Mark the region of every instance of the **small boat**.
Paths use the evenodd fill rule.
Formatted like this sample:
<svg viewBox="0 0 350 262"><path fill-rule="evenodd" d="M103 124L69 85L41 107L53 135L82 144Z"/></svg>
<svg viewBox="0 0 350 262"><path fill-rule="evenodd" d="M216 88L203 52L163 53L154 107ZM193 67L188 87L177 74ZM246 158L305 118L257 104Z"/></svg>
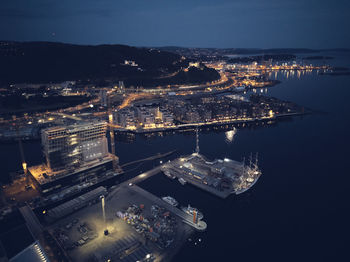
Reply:
<svg viewBox="0 0 350 262"><path fill-rule="evenodd" d="M178 205L178 202L173 198L169 196L164 196L166 197L162 197L162 200L175 207Z"/></svg>
<svg viewBox="0 0 350 262"><path fill-rule="evenodd" d="M199 220L203 219L203 215L197 208L191 207L189 204L188 207L181 207L181 210L190 215L192 215L194 214L195 211Z"/></svg>
<svg viewBox="0 0 350 262"><path fill-rule="evenodd" d="M178 181L183 185L185 185L187 182L185 179L181 178L179 178Z"/></svg>

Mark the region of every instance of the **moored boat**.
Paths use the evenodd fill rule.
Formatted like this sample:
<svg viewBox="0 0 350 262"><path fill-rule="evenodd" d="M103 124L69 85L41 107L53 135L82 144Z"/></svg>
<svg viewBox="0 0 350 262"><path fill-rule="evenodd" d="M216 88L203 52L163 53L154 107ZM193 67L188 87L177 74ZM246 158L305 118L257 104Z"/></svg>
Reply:
<svg viewBox="0 0 350 262"><path fill-rule="evenodd" d="M186 183L186 180L182 178L179 178L178 181L183 185L187 184Z"/></svg>
<svg viewBox="0 0 350 262"><path fill-rule="evenodd" d="M178 204L178 203L174 198L169 196L164 196L166 197L162 197L162 200L166 202L171 205L176 207Z"/></svg>
<svg viewBox="0 0 350 262"><path fill-rule="evenodd" d="M203 219L203 214L196 208L192 207L189 205L186 207L181 207L181 210L190 215L193 215L196 211L196 216L197 216L199 220Z"/></svg>

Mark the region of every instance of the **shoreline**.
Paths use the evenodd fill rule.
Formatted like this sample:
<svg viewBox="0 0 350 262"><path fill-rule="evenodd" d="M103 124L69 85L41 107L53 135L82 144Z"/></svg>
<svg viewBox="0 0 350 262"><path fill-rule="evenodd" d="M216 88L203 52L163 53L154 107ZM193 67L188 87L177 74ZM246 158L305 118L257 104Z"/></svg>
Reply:
<svg viewBox="0 0 350 262"><path fill-rule="evenodd" d="M306 115L316 113L311 110L307 110L306 112L299 112L282 114L272 117L258 118L254 118L243 120L231 120L218 123L218 122L195 123L183 124L179 124L179 125L167 128L161 127L163 128L141 129L137 130L133 130L122 128L114 128L114 132L118 134L151 134L159 132L178 132L199 127L205 128L208 127L217 127L226 125L243 124L248 124L256 122L273 121L277 121L284 118L298 116ZM17 137L9 139L4 139L0 138L0 142L3 143L10 144L17 143L20 138L23 141L32 141L39 140L41 136L34 136L30 137L25 137L19 138Z"/></svg>
<svg viewBox="0 0 350 262"><path fill-rule="evenodd" d="M168 131L180 131L197 127L208 127L221 126L231 124L238 124L258 122L268 121L281 119L283 118L296 116L307 115L312 113L312 111L308 111L306 112L300 112L280 114L276 116L272 117L258 118L254 118L243 120L231 120L218 123L217 121L201 123L196 123L182 124L175 126L167 128L159 128L145 129L133 130L121 128L115 128L114 131L121 134L124 133L141 134L161 132Z"/></svg>

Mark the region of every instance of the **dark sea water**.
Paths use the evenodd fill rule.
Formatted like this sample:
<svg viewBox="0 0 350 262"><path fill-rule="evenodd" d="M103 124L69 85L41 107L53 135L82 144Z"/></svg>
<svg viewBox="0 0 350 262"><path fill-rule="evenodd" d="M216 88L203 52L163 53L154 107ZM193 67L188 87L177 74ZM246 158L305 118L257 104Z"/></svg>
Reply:
<svg viewBox="0 0 350 262"><path fill-rule="evenodd" d="M208 132L200 133L200 147L201 153L212 159L226 157L238 160L249 156L250 152L259 152L259 164L263 174L253 188L245 193L222 200L196 188L189 185L182 186L176 181L169 180L163 175L159 174L142 183L142 187L159 196L170 195L174 197L183 205L191 204L202 211L209 229L203 233L198 233L186 242L173 261L348 261L350 237L350 173L349 152L350 146L348 133L350 129L350 76L332 76L310 73L297 77L278 73L277 77L282 83L269 89L266 95L295 102L320 113L295 118L291 121L283 121L274 126L254 128L239 128L232 142L227 141L225 132ZM138 136L134 142L117 141L116 149L122 163L146 157L155 153L178 149L180 154L188 154L194 151L195 138L193 133L184 133L146 139ZM5 182L9 171L19 169L20 159L17 144L2 144L0 152L2 178ZM39 141L24 143L27 162L31 165L42 161ZM350 54L327 54L337 58L326 62L339 66L350 66ZM141 166L139 171L144 171L153 164Z"/></svg>

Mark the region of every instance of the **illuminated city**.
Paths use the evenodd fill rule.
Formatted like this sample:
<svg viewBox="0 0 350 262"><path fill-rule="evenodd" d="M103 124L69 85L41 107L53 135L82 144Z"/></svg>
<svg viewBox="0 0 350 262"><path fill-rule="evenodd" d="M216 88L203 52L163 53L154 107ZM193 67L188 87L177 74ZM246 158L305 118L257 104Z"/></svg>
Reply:
<svg viewBox="0 0 350 262"><path fill-rule="evenodd" d="M120 1L45 3L41 0L6 1L0 5L0 155L2 171L0 178L0 260L12 262L31 261L144 262L177 261L346 261L349 213L347 199L350 183L347 174L349 115L350 38L348 33L350 5L346 1L332 2L254 0L242 1Z"/></svg>

